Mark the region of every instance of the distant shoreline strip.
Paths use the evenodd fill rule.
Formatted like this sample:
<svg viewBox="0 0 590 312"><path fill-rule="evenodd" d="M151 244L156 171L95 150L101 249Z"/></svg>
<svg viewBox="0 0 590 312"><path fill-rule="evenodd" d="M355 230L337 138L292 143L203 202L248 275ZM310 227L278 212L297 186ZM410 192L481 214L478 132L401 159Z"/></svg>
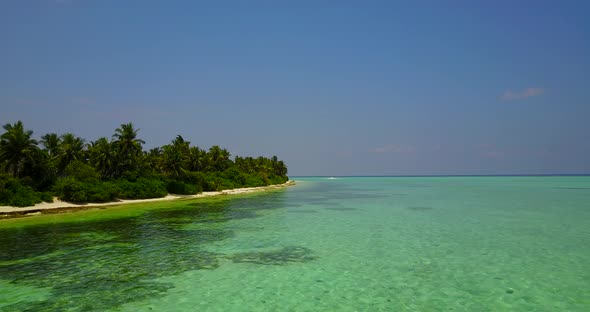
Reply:
<svg viewBox="0 0 590 312"><path fill-rule="evenodd" d="M40 203L34 206L22 207L4 206L0 206L0 220L46 214L50 214L81 211L93 209L105 209L109 207L127 205L127 204L148 203L165 201L180 200L204 198L217 196L246 194L251 193L278 189L295 185L295 181L290 180L282 184L257 187L230 189L221 191L209 192L204 192L193 195L178 195L170 194L165 197L146 199L120 200L115 202L99 203L77 204L56 200L52 203Z"/></svg>

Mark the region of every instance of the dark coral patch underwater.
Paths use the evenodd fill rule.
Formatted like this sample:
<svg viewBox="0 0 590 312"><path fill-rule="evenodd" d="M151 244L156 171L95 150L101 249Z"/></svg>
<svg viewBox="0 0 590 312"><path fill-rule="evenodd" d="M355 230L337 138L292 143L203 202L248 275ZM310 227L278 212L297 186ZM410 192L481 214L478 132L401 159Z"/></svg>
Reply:
<svg viewBox="0 0 590 312"><path fill-rule="evenodd" d="M285 265L291 263L304 263L318 259L313 254L311 250L304 247L296 246L289 246L276 250L238 253L228 257L230 259L235 263L251 263L265 265Z"/></svg>
<svg viewBox="0 0 590 312"><path fill-rule="evenodd" d="M330 207L328 208L324 208L328 210L339 211L344 211L342 212L349 211L355 211L360 209L348 207Z"/></svg>
<svg viewBox="0 0 590 312"><path fill-rule="evenodd" d="M421 212L430 211L434 209L435 208L428 206L409 206L408 209L414 211L423 211Z"/></svg>
<svg viewBox="0 0 590 312"><path fill-rule="evenodd" d="M288 210L288 213L315 213L319 212L317 210L303 209L299 209L297 210Z"/></svg>

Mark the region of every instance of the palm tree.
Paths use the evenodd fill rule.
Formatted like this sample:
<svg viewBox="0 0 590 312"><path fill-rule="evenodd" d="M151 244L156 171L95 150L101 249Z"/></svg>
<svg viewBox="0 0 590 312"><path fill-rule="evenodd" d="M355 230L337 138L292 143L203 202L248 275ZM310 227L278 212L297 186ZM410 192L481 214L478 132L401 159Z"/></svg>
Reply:
<svg viewBox="0 0 590 312"><path fill-rule="evenodd" d="M278 170L276 173L280 176L282 177L286 177L288 173L288 169L285 163L281 160L279 161L278 162L278 167L277 165Z"/></svg>
<svg viewBox="0 0 590 312"><path fill-rule="evenodd" d="M34 160L39 151L37 145L37 141L31 138L33 131L24 129L22 121L19 121L13 124L8 123L3 126L5 132L0 137L0 164L4 163L7 171L16 177L20 177L24 169L25 162Z"/></svg>
<svg viewBox="0 0 590 312"><path fill-rule="evenodd" d="M146 143L137 137L138 131L141 129L135 129L132 123L130 122L126 124L121 124L121 126L115 130L115 134L113 136L114 142L118 156L118 161L119 173L120 173L137 168L137 165L142 154L142 144Z"/></svg>
<svg viewBox="0 0 590 312"><path fill-rule="evenodd" d="M189 153L190 142L189 141L185 141L183 137L181 135L177 135L172 141L172 146L183 154L185 155Z"/></svg>
<svg viewBox="0 0 590 312"><path fill-rule="evenodd" d="M144 152L144 161L143 165L144 167L152 172L157 171L159 171L161 166L162 160L162 149L158 147L154 148L153 148L146 152Z"/></svg>
<svg viewBox="0 0 590 312"><path fill-rule="evenodd" d="M61 136L61 143L56 156L57 166L59 172L63 172L68 165L73 161L85 161L85 139L78 137L71 133L66 133Z"/></svg>
<svg viewBox="0 0 590 312"><path fill-rule="evenodd" d="M161 168L164 173L174 178L178 178L184 175L191 167L190 160L191 162L190 153L191 150L189 141L185 141L181 135L177 135L171 142L172 143L162 147Z"/></svg>
<svg viewBox="0 0 590 312"><path fill-rule="evenodd" d="M114 175L116 160L116 152L112 143L107 140L109 139L102 137L97 140L91 143L89 150L90 158L90 162L101 174L103 178L110 178Z"/></svg>
<svg viewBox="0 0 590 312"><path fill-rule="evenodd" d="M267 174L271 172L272 171L272 167L271 163L269 159L261 156L259 156L256 160L256 171L261 172L263 172Z"/></svg>
<svg viewBox="0 0 590 312"><path fill-rule="evenodd" d="M165 145L162 149L162 160L161 167L164 173L173 178L178 178L182 176L186 171L185 165L186 163L186 159L178 145Z"/></svg>
<svg viewBox="0 0 590 312"><path fill-rule="evenodd" d="M273 175L280 176L282 177L287 175L287 168L283 161L278 160L277 156L273 156L270 161L272 166L272 171Z"/></svg>
<svg viewBox="0 0 590 312"><path fill-rule="evenodd" d="M203 150L196 146L193 146L189 148L188 155L188 169L191 171L201 171L205 168L206 164L206 152Z"/></svg>
<svg viewBox="0 0 590 312"><path fill-rule="evenodd" d="M219 171L223 171L229 167L231 163L230 157L230 153L225 149L220 148L218 145L213 145L209 150L208 157L210 161L210 165L212 170Z"/></svg>
<svg viewBox="0 0 590 312"><path fill-rule="evenodd" d="M59 155L59 150L61 143L61 138L55 133L49 133L42 136L40 142L43 146L50 158L54 158L58 153Z"/></svg>

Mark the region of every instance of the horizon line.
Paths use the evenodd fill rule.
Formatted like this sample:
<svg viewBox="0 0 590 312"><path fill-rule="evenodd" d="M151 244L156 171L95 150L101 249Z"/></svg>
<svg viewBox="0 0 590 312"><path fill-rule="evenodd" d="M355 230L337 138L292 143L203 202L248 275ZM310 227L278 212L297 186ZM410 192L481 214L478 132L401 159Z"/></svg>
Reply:
<svg viewBox="0 0 590 312"><path fill-rule="evenodd" d="M561 173L556 173L554 174L446 174L424 175L360 175L293 175L289 177L532 177L555 176L590 176L590 173L569 174Z"/></svg>

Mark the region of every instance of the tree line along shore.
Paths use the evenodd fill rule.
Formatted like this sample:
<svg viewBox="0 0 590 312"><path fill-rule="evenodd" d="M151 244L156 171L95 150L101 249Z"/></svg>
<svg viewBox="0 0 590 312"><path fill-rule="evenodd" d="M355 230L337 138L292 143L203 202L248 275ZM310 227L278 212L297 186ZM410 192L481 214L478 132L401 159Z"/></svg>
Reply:
<svg viewBox="0 0 590 312"><path fill-rule="evenodd" d="M3 125L4 131L0 137L0 205L20 207L31 206L41 202L52 202L54 197L67 202L78 203L98 203L109 202L119 199L143 199L164 197L168 194L192 195L206 191L219 191L228 189L265 186L285 183L288 179L286 163L276 157L236 157L232 160L227 150L215 145L206 150L193 145L178 134L169 144L147 150L143 149L144 141L138 137L139 130L131 123L121 124L110 138L102 137L94 141L88 141L71 133L50 133L43 135L39 141L33 139L33 131L25 129L21 121Z"/></svg>

